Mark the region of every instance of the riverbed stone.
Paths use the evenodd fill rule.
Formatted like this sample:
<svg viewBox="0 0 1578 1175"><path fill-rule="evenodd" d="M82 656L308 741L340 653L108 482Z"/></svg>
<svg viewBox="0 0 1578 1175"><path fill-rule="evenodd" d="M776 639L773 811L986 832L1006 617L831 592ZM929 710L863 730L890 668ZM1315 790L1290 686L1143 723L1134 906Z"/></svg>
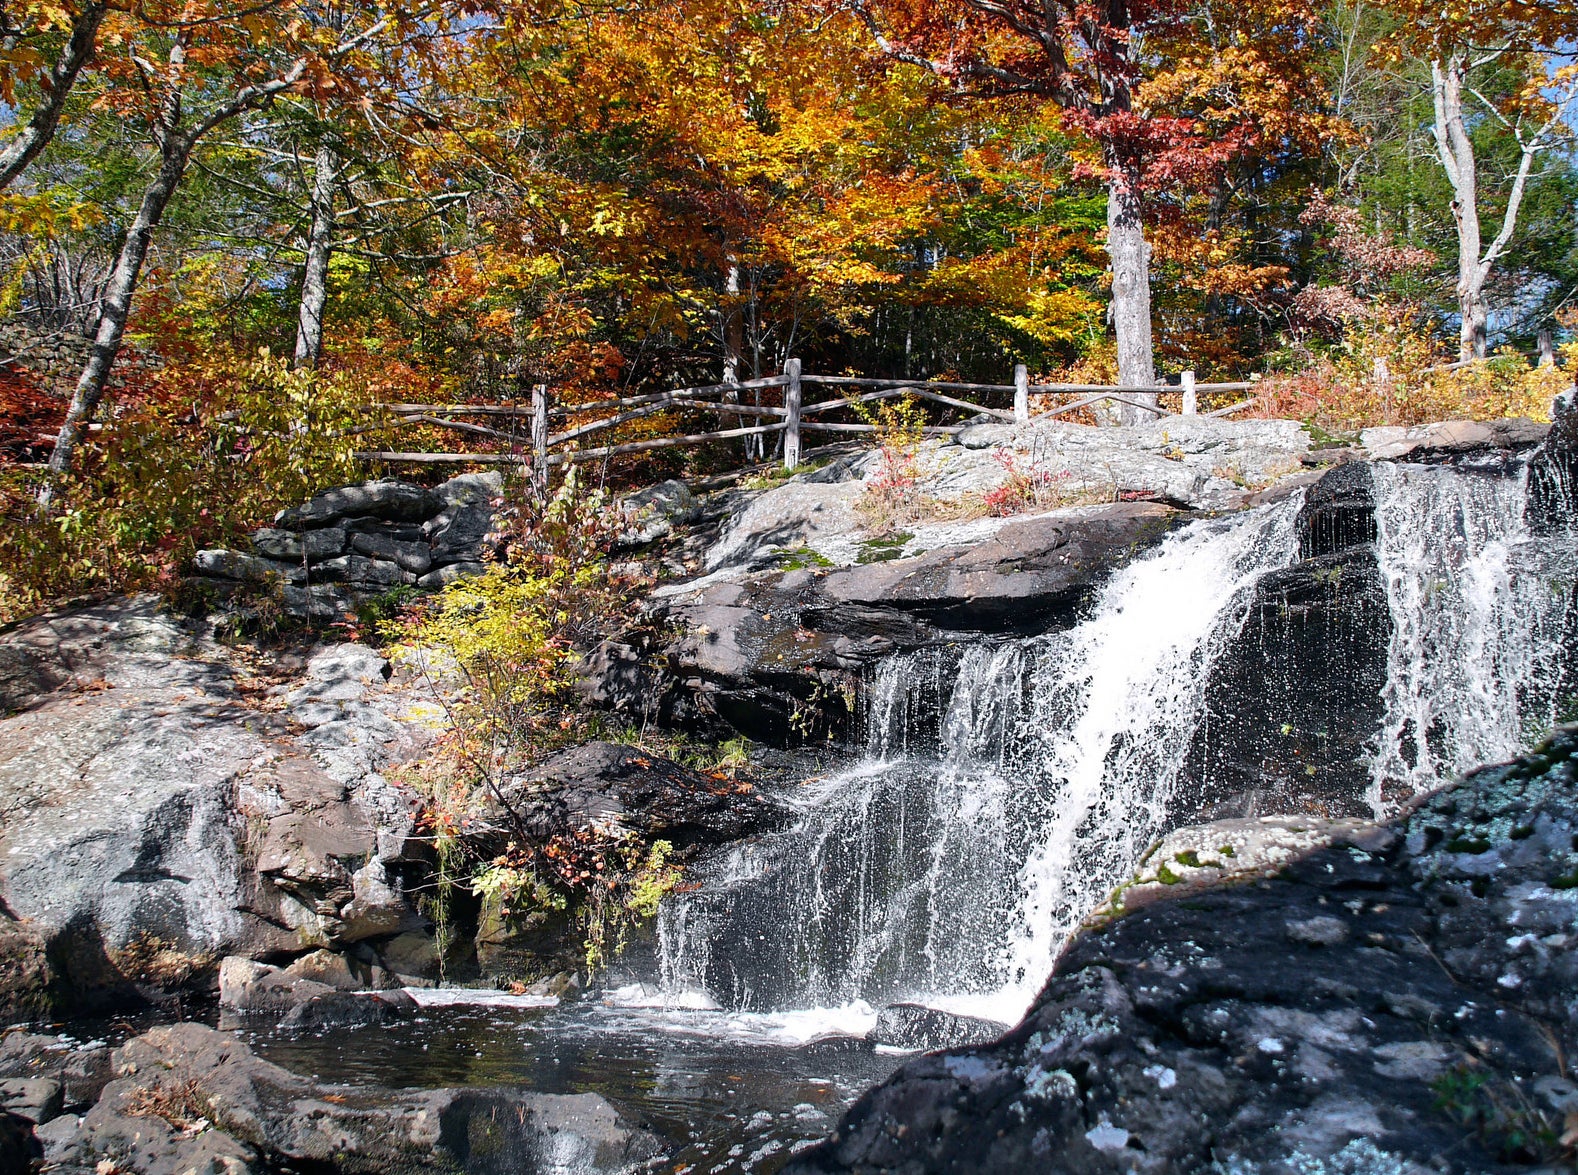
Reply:
<svg viewBox="0 0 1578 1175"><path fill-rule="evenodd" d="M887 1006L879 1013L875 1025L866 1033L866 1039L873 1043L897 1048L929 1051L989 1042L1002 1035L1008 1026L997 1022L953 1013L913 1003L900 1003Z"/></svg>
<svg viewBox="0 0 1578 1175"><path fill-rule="evenodd" d="M661 1153L655 1138L623 1121L606 1101L594 1094L560 1095L457 1089L417 1091L318 1083L259 1059L237 1038L197 1024L179 1024L152 1030L127 1042L114 1055L117 1077L81 1121L74 1136L55 1145L84 1171L113 1169L128 1175L178 1175L182 1172L263 1172L281 1170L331 1170L349 1175L385 1175L389 1172L466 1172L472 1175L554 1175L569 1170L595 1175L635 1170Z"/></svg>

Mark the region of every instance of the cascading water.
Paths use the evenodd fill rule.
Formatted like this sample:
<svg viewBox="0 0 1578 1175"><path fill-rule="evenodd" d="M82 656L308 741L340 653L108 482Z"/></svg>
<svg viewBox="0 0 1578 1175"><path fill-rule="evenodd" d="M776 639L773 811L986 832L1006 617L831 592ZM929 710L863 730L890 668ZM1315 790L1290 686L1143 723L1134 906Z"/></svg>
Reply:
<svg viewBox="0 0 1578 1175"><path fill-rule="evenodd" d="M1370 802L1380 816L1398 799L1437 785L1478 764L1506 759L1561 718L1565 637L1572 618L1575 544L1571 530L1536 537L1527 522L1528 468L1509 476L1435 467L1382 464L1375 466L1377 549L1392 625L1383 698L1384 715L1372 758Z"/></svg>
<svg viewBox="0 0 1578 1175"><path fill-rule="evenodd" d="M890 659L870 688L867 760L853 770L803 788L803 816L792 830L733 851L695 894L666 905L660 925L665 986L672 994L702 988L731 1006L756 1009L841 1004L854 1000L924 999L1010 1019L1027 1002L1066 935L1162 828L1213 659L1242 625L1257 579L1295 557L1298 499L1248 514L1190 525L1113 577L1085 622L1065 632L1018 642L928 651Z"/></svg>
<svg viewBox="0 0 1578 1175"><path fill-rule="evenodd" d="M695 1001L699 991L733 1009L765 1010L913 1000L1012 1021L1032 998L1068 935L1175 817L1189 746L1200 728L1211 670L1243 629L1259 580L1297 559L1298 496L1230 519L1195 522L1113 576L1082 622L1066 631L1015 641L980 641L893 657L867 689L867 754L854 769L802 785L794 827L732 851L698 877L700 889L666 903L658 926L665 992L673 1002ZM1572 598L1574 536L1537 540L1524 523L1526 479L1438 467L1375 466L1379 566L1392 624L1382 725L1372 740L1372 799L1415 791L1467 766L1509 755L1554 717Z"/></svg>

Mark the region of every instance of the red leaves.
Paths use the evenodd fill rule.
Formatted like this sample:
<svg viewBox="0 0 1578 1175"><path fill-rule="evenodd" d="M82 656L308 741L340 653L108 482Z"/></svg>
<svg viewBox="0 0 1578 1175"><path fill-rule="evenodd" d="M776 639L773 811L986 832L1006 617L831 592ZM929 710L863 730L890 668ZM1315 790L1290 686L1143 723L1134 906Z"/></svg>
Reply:
<svg viewBox="0 0 1578 1175"><path fill-rule="evenodd" d="M37 463L47 459L64 416L65 404L39 388L28 373L12 365L0 365L0 464Z"/></svg>

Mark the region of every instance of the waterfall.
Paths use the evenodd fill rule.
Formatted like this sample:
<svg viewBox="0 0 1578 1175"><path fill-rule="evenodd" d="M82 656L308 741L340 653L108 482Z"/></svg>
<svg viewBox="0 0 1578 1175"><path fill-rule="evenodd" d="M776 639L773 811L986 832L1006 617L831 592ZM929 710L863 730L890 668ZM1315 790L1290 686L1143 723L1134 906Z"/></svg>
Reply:
<svg viewBox="0 0 1578 1175"><path fill-rule="evenodd" d="M1381 816L1399 799L1440 784L1477 764L1507 759L1560 719L1565 642L1573 606L1574 536L1569 530L1536 537L1526 520L1529 470L1524 467L1511 476L1436 467L1381 464L1374 466L1378 558L1392 624L1383 697L1384 715L1370 764L1372 805Z"/></svg>
<svg viewBox="0 0 1578 1175"><path fill-rule="evenodd" d="M1187 526L1113 576L1082 623L1065 632L1025 640L977 643L890 658L868 689L868 757L854 769L803 786L794 828L732 851L703 878L700 890L665 906L659 928L665 988L675 994L702 988L730 1006L754 1009L843 1004L853 1000L925 999L1011 1017L1029 1000L1065 937L1161 830L1214 659L1241 627L1261 575L1290 563L1296 552L1297 497L1259 511Z"/></svg>
<svg viewBox="0 0 1578 1175"><path fill-rule="evenodd" d="M868 683L866 757L850 769L800 785L792 827L732 850L697 871L698 889L665 903L658 926L665 992L677 1004L705 996L733 1008L760 1011L913 1000L1012 1021L1035 995L1067 937L1184 807L1185 763L1202 722L1212 669L1244 630L1261 579L1297 560L1300 496L1231 517L1192 522L1112 576L1076 626L1026 640L975 639L889 658ZM1381 465L1373 467L1380 586L1391 621L1381 722L1370 741L1371 798L1378 808L1476 763L1505 758L1562 715L1564 649L1572 634L1574 534L1535 537L1526 524L1527 478L1440 467Z"/></svg>

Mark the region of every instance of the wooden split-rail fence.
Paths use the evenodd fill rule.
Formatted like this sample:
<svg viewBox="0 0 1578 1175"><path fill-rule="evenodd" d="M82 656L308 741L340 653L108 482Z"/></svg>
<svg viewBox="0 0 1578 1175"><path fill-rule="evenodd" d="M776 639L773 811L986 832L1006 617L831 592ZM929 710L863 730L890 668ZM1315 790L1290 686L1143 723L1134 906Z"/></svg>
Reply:
<svg viewBox="0 0 1578 1175"><path fill-rule="evenodd" d="M1071 396L1071 400L1037 412L1037 418L1050 418L1108 401L1161 416L1226 416L1255 404L1254 396L1202 414L1199 409L1200 395L1253 391L1254 383L1196 383L1193 372L1183 372L1179 385L1141 388L1088 384L1031 384L1025 365L1016 366L1012 385L863 378L802 373L799 359L789 359L781 375L576 404L552 405L547 385L535 387L529 404L380 404L392 428L431 426L510 446L505 452L407 452L391 450L357 452L358 458L396 463L429 464L509 464L527 466L540 477L552 466L735 438L783 433L782 462L790 470L801 464L806 433L852 434L876 432L876 424L825 420L825 415L863 403L911 396L992 419L1021 423L1031 419L1030 396ZM759 423L588 448L579 447L585 438L622 424L674 409L704 410L725 417L756 418ZM782 406L746 403L741 393L782 388ZM851 393L806 403L807 387L851 388ZM528 433L473 422L476 418L528 423ZM1012 393L1012 409L961 398L993 396ZM1136 398L1137 393L1179 398L1176 409ZM925 427L927 434L953 434L968 426L964 423ZM568 422L559 432L549 432L555 420Z"/></svg>

